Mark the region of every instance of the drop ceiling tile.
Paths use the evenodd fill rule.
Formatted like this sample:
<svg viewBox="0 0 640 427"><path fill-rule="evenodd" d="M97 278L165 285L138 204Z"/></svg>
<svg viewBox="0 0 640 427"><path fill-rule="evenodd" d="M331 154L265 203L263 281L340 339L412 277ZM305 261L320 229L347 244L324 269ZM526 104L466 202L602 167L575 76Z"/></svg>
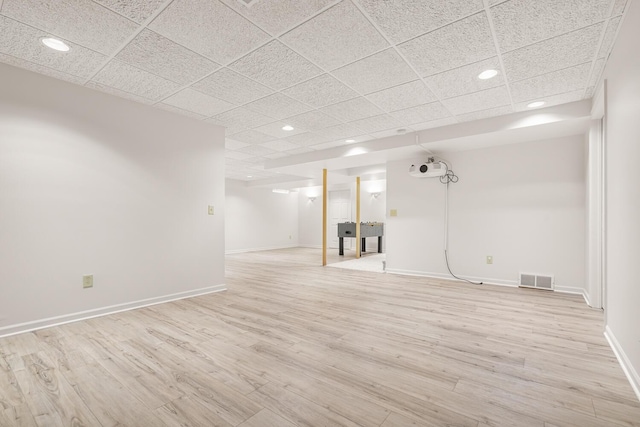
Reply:
<svg viewBox="0 0 640 427"><path fill-rule="evenodd" d="M249 7L245 6L236 0L221 0L227 5L257 24L262 28L273 35L277 35L310 17L331 3L336 0L276 0L260 1L256 2Z"/></svg>
<svg viewBox="0 0 640 427"><path fill-rule="evenodd" d="M337 147L342 146L348 145L348 143L347 143L342 140L335 140L337 141L332 141L324 143L314 145L308 148L312 150L323 150Z"/></svg>
<svg viewBox="0 0 640 427"><path fill-rule="evenodd" d="M206 116L190 111L180 108L174 106L166 103L161 102L153 105L156 107L164 110L173 112L200 120L206 119Z"/></svg>
<svg viewBox="0 0 640 427"><path fill-rule="evenodd" d="M408 108L409 109L400 110L395 112L389 113L400 125L405 126L431 121L443 118L451 115L439 101L427 104Z"/></svg>
<svg viewBox="0 0 640 427"><path fill-rule="evenodd" d="M282 91L286 95L317 108L332 104L357 97L358 94L333 77L328 74L327 73Z"/></svg>
<svg viewBox="0 0 640 427"><path fill-rule="evenodd" d="M480 61L495 56L496 52L486 13L482 12L436 30L406 42L397 47L422 76L427 76Z"/></svg>
<svg viewBox="0 0 640 427"><path fill-rule="evenodd" d="M135 1L127 0L93 0L109 8L114 11L119 13L138 23L142 23L160 8L167 0L133 0Z"/></svg>
<svg viewBox="0 0 640 427"><path fill-rule="evenodd" d="M186 88L176 93L163 101L168 104L190 111L209 117L216 115L234 108L235 106L227 102L202 93L190 88Z"/></svg>
<svg viewBox="0 0 640 427"><path fill-rule="evenodd" d="M607 18L611 0L591 0L569 1L545 0L512 0L491 8L491 12L497 39L502 52L509 51L547 39L593 24Z"/></svg>
<svg viewBox="0 0 640 427"><path fill-rule="evenodd" d="M503 60L508 81L513 82L565 68L592 60L604 24L600 23L595 25L578 30L547 40L509 52L503 55Z"/></svg>
<svg viewBox="0 0 640 427"><path fill-rule="evenodd" d="M449 117L445 118L412 125L410 127L412 130L417 131L429 129L454 124L458 122L455 117Z"/></svg>
<svg viewBox="0 0 640 427"><path fill-rule="evenodd" d="M616 17L618 18L611 19L608 24L606 30L598 55L598 58L602 58L607 57L614 43L618 27L621 21L621 17Z"/></svg>
<svg viewBox="0 0 640 427"><path fill-rule="evenodd" d="M251 144L249 144L229 138L225 138L225 148L229 150L237 150L245 147Z"/></svg>
<svg viewBox="0 0 640 427"><path fill-rule="evenodd" d="M503 106L511 104L508 92L505 86L502 86L485 90L441 101L448 110L457 116L463 114L486 109Z"/></svg>
<svg viewBox="0 0 640 427"><path fill-rule="evenodd" d="M603 58L599 58L601 59L596 60L588 83L587 86L595 86L599 83L600 77L604 69L604 67L606 60Z"/></svg>
<svg viewBox="0 0 640 427"><path fill-rule="evenodd" d="M393 42L398 43L428 32L460 19L471 14L482 10L484 6L482 0L387 0L383 1L377 0L359 0L359 2L369 15Z"/></svg>
<svg viewBox="0 0 640 427"><path fill-rule="evenodd" d="M255 128L255 130L274 137L277 138L284 138L298 134L306 132L306 129L302 129L294 125L294 130L286 131L282 129L285 125L292 125L288 120L285 121L279 121Z"/></svg>
<svg viewBox="0 0 640 427"><path fill-rule="evenodd" d="M114 59L107 64L103 69L94 76L92 80L103 85L112 87L119 90L137 95L147 99L158 101L179 89L179 85L173 82Z"/></svg>
<svg viewBox="0 0 640 427"><path fill-rule="evenodd" d="M42 30L45 34L50 33L98 52L109 55L115 52L120 45L137 30L138 25L118 14L90 0L59 0L53 1L31 0L5 0L2 7L2 14L6 16Z"/></svg>
<svg viewBox="0 0 640 427"><path fill-rule="evenodd" d="M331 139L325 136L310 132L306 132L301 134L285 138L290 142L300 146L308 146L321 143L326 142Z"/></svg>
<svg viewBox="0 0 640 427"><path fill-rule="evenodd" d="M381 114L383 115L374 116L362 119L348 123L351 125L355 126L363 131L368 134L388 129L397 128L401 125L397 120L390 116L386 114Z"/></svg>
<svg viewBox="0 0 640 427"><path fill-rule="evenodd" d="M501 72L501 67L497 57L493 57L485 60L430 76L425 78L425 81L440 99L444 99L471 93L490 88L500 86L505 84L504 77ZM499 70L499 74L493 78L484 80L477 78L478 74L489 69Z"/></svg>
<svg viewBox="0 0 640 427"><path fill-rule="evenodd" d="M620 15L624 12L627 2L627 0L615 0L615 1L611 16L616 16Z"/></svg>
<svg viewBox="0 0 640 427"><path fill-rule="evenodd" d="M365 97L386 111L395 111L423 104L432 102L437 100L436 96L427 88L423 82L419 80L403 84L380 91L372 93Z"/></svg>
<svg viewBox="0 0 640 427"><path fill-rule="evenodd" d="M268 40L269 36L252 23L219 1L203 0L174 0L149 26L149 28L219 63L224 64L248 52Z"/></svg>
<svg viewBox="0 0 640 427"><path fill-rule="evenodd" d="M258 157L273 153L276 151L256 144L242 148L242 149L236 151ZM263 162L263 159L256 159L255 162L258 163Z"/></svg>
<svg viewBox="0 0 640 427"><path fill-rule="evenodd" d="M340 125L329 127L316 132L318 134L325 137L329 140L341 140L348 139L352 137L360 136L367 133L351 124L340 124Z"/></svg>
<svg viewBox="0 0 640 427"><path fill-rule="evenodd" d="M277 141L272 141L265 143L259 145L262 147L281 152L299 148L301 147L285 140L275 140Z"/></svg>
<svg viewBox="0 0 640 427"><path fill-rule="evenodd" d="M312 147L300 147L295 149L287 151L286 154L289 155L297 155L315 151Z"/></svg>
<svg viewBox="0 0 640 427"><path fill-rule="evenodd" d="M350 0L345 0L330 8L317 16L295 28L281 37L283 42L324 69L331 70L388 47L388 43L354 5Z"/></svg>
<svg viewBox="0 0 640 427"><path fill-rule="evenodd" d="M513 83L510 86L512 98L514 102L518 102L529 101L543 98L549 96L576 90L586 88L592 63L588 62L580 65L549 73Z"/></svg>
<svg viewBox="0 0 640 427"><path fill-rule="evenodd" d="M145 70L182 85L192 83L217 69L219 65L150 30L145 29L117 54L115 58L139 68Z"/></svg>
<svg viewBox="0 0 640 427"><path fill-rule="evenodd" d="M236 150L225 150L225 157L231 159L240 160L244 160L253 157L253 155L251 154L240 152Z"/></svg>
<svg viewBox="0 0 640 427"><path fill-rule="evenodd" d="M286 121L296 128L300 128L309 131L320 130L332 126L340 124L341 122L319 111L310 111L305 113L287 118Z"/></svg>
<svg viewBox="0 0 640 427"><path fill-rule="evenodd" d="M585 90L580 88L580 90L572 91L547 97L544 98L545 102L544 107L548 107L561 104L577 101L584 99ZM521 103L516 103L514 106L516 111L527 111L532 110L526 106L530 101L526 101Z"/></svg>
<svg viewBox="0 0 640 427"><path fill-rule="evenodd" d="M378 91L410 81L414 80L418 77L407 64L397 53L394 49L388 49L333 71L333 75L361 94L366 94Z"/></svg>
<svg viewBox="0 0 640 427"><path fill-rule="evenodd" d="M141 103L146 104L152 104L154 101L131 93L108 86L99 83L94 81L89 81L85 86L85 87L96 90L130 100Z"/></svg>
<svg viewBox="0 0 640 427"><path fill-rule="evenodd" d="M99 53L70 42L71 50L65 53L57 52L46 47L40 42L40 38L49 34L0 15L0 52L17 58L17 61L13 61L15 65L22 60L37 64L31 67L33 71L44 72L48 68L52 70L51 75L58 72L87 79L103 64L107 57ZM41 66L46 68L37 68Z"/></svg>
<svg viewBox="0 0 640 427"><path fill-rule="evenodd" d="M515 111L514 110L511 105L504 105L506 106L497 107L473 112L459 115L456 117L459 122L464 122L477 120L489 118L509 114Z"/></svg>
<svg viewBox="0 0 640 427"><path fill-rule="evenodd" d="M0 53L0 63L8 64L17 67L25 69L62 80L82 85L86 79L76 76L50 68L46 66L37 64L33 62L29 61L2 53Z"/></svg>
<svg viewBox="0 0 640 427"><path fill-rule="evenodd" d="M204 93L235 104L241 105L246 103L264 97L274 92L265 86L226 68L223 68L193 85L192 87Z"/></svg>
<svg viewBox="0 0 640 427"><path fill-rule="evenodd" d="M229 65L230 68L238 72L274 89L279 90L289 87L323 73L320 69L305 59L297 53L287 47L277 40L274 40Z"/></svg>
<svg viewBox="0 0 640 427"><path fill-rule="evenodd" d="M287 157L288 155L287 153L281 152L277 152L267 155L264 156L264 157L271 160L280 158Z"/></svg>
<svg viewBox="0 0 640 427"><path fill-rule="evenodd" d="M274 119L243 107L240 107L214 116L211 120L215 123L227 127L228 133L229 134L237 133L243 130L250 129L261 126L274 121Z"/></svg>
<svg viewBox="0 0 640 427"><path fill-rule="evenodd" d="M236 133L230 136L232 139L254 145L275 140L276 138L265 134L261 132L253 130L247 130L242 132Z"/></svg>
<svg viewBox="0 0 640 427"><path fill-rule="evenodd" d="M363 97L359 97L350 100L325 107L320 109L320 111L347 122L357 120L368 117L379 115L385 113L382 110Z"/></svg>
<svg viewBox="0 0 640 427"><path fill-rule="evenodd" d="M280 93L276 93L244 105L249 109L277 119L283 119L303 112L310 111L312 108Z"/></svg>

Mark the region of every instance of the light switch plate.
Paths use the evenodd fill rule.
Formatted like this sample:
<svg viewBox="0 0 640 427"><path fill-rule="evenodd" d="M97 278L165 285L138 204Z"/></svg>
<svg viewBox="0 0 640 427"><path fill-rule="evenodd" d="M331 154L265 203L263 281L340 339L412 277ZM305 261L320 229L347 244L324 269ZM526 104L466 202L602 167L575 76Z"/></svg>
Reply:
<svg viewBox="0 0 640 427"><path fill-rule="evenodd" d="M93 287L93 275L84 275L83 278L83 288L89 288Z"/></svg>
<svg viewBox="0 0 640 427"><path fill-rule="evenodd" d="M214 206L212 205L208 205L208 215L214 215Z"/></svg>
<svg viewBox="0 0 640 427"><path fill-rule="evenodd" d="M396 217L397 215L397 209L391 209L390 212L390 216L392 217Z"/></svg>

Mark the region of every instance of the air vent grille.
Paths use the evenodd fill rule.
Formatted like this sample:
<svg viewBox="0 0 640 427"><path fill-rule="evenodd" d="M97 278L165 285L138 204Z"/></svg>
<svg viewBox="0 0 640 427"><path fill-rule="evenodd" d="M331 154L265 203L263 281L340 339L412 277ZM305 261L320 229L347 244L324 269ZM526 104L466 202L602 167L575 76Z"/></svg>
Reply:
<svg viewBox="0 0 640 427"><path fill-rule="evenodd" d="M520 273L520 277L519 286L523 287L527 287L539 289L554 290L554 275L543 275L527 273Z"/></svg>
<svg viewBox="0 0 640 427"><path fill-rule="evenodd" d="M247 7L251 7L253 4L257 3L258 0L237 0L238 2Z"/></svg>

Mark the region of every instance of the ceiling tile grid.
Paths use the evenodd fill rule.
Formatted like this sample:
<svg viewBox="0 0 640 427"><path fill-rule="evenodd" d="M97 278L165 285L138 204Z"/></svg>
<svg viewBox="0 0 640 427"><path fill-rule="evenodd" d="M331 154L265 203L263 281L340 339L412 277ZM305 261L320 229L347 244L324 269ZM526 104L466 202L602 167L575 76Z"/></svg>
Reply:
<svg viewBox="0 0 640 427"><path fill-rule="evenodd" d="M248 54L230 65L230 68L276 90L280 90L294 85L318 75L322 73L322 70L314 65L309 61L277 40L274 40L254 51Z"/></svg>
<svg viewBox="0 0 640 427"><path fill-rule="evenodd" d="M215 63L160 35L148 29L144 29L114 57L117 59L182 85L192 83L219 68L219 64Z"/></svg>
<svg viewBox="0 0 640 427"><path fill-rule="evenodd" d="M180 86L176 83L132 66L118 60L112 60L93 77L92 81L107 86L142 97L154 101L158 101L178 90Z"/></svg>
<svg viewBox="0 0 640 427"><path fill-rule="evenodd" d="M51 70L79 77L84 80L93 74L95 69L103 64L107 57L102 54L68 41L72 48L67 54L63 55L48 48L39 42L40 37L50 34L4 16L0 15L0 52L28 62L43 66ZM38 71L34 66L33 71Z"/></svg>
<svg viewBox="0 0 640 427"><path fill-rule="evenodd" d="M483 9L483 0L387 0L383 1L377 0L358 0L367 13L393 42L399 43L444 26Z"/></svg>
<svg viewBox="0 0 640 427"><path fill-rule="evenodd" d="M306 81L297 85L284 90L283 93L293 98L317 108L336 103L357 97L357 93L329 74L324 74Z"/></svg>
<svg viewBox="0 0 640 427"><path fill-rule="evenodd" d="M210 96L190 88L186 88L163 100L164 103L208 117L233 109L235 106L222 100Z"/></svg>
<svg viewBox="0 0 640 427"><path fill-rule="evenodd" d="M2 7L2 14L8 17L89 48L107 55L113 54L120 45L140 26L124 17L91 0L57 0L53 1L31 0L4 0Z"/></svg>
<svg viewBox="0 0 640 427"><path fill-rule="evenodd" d="M194 84L193 88L201 92L238 105L244 104L263 97L273 93L274 91L261 84L239 74L227 68L223 68L210 75Z"/></svg>
<svg viewBox="0 0 640 427"><path fill-rule="evenodd" d="M174 0L148 27L180 44L193 50L218 63L225 63L244 54L250 50L257 47L268 40L269 36L252 23L229 7L218 1L204 0Z"/></svg>
<svg viewBox="0 0 640 427"><path fill-rule="evenodd" d="M522 111L530 100L544 99L549 106L589 98L599 82L629 0L447 0L260 0L248 7L236 0L0 0L0 62L23 68L218 125L225 126L232 142L227 148L229 156L242 156L228 172L241 177L243 167L259 168L266 159L344 145L347 138L361 141L393 135L399 127L417 130ZM59 38L72 48L63 54L46 48L39 40L47 35ZM491 80L480 80L477 74L491 67L499 74ZM265 150L257 154L247 148L256 145ZM294 131L282 131L284 124L293 125Z"/></svg>
<svg viewBox="0 0 640 427"><path fill-rule="evenodd" d="M472 63L497 55L486 12L481 12L401 44L397 47L414 66L420 74L424 77Z"/></svg>
<svg viewBox="0 0 640 427"><path fill-rule="evenodd" d="M280 37L283 42L326 70L331 70L342 66L386 48L388 44L384 38L353 4L350 0L344 0L317 16Z"/></svg>

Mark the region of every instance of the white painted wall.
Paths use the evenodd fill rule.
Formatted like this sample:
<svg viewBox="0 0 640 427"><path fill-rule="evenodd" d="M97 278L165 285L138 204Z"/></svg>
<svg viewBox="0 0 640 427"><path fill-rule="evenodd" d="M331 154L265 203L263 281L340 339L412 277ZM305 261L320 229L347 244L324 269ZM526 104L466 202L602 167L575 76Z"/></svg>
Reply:
<svg viewBox="0 0 640 427"><path fill-rule="evenodd" d="M605 310L607 325L607 333L640 399L640 284L638 280L638 266L640 258L640 170L637 163L640 158L640 56L638 48L640 37L640 5L630 1L625 19L605 72L607 83L607 99L605 124L606 176L606 243Z"/></svg>
<svg viewBox="0 0 640 427"><path fill-rule="evenodd" d="M556 288L583 293L585 277L585 147L583 135L551 140L508 145L463 152L447 153L446 158L459 178L459 183L449 185L449 262L454 273L465 278L505 284L516 284L520 271L555 275ZM436 179L416 179L407 173L411 160L389 163L387 169L387 209L397 209L398 217L387 217L387 270L413 274L449 277L443 257L445 186ZM486 264L487 255L493 256L493 265Z"/></svg>
<svg viewBox="0 0 640 427"><path fill-rule="evenodd" d="M322 248L322 186L316 186L314 187L301 188L298 194L298 203L299 245L303 247ZM309 200L309 197L315 197L315 200Z"/></svg>
<svg viewBox="0 0 640 427"><path fill-rule="evenodd" d="M114 310L222 288L224 281L224 129L216 126L0 64L0 296L0 335ZM94 274L94 288L83 290L81 277L86 274ZM215 205L217 215L207 216L207 204Z"/></svg>
<svg viewBox="0 0 640 427"><path fill-rule="evenodd" d="M226 252L231 253L291 247L298 247L298 193L285 194L273 193L271 189L265 188L247 187L244 182L235 180L227 180L225 201L226 205L226 223L225 232Z"/></svg>

